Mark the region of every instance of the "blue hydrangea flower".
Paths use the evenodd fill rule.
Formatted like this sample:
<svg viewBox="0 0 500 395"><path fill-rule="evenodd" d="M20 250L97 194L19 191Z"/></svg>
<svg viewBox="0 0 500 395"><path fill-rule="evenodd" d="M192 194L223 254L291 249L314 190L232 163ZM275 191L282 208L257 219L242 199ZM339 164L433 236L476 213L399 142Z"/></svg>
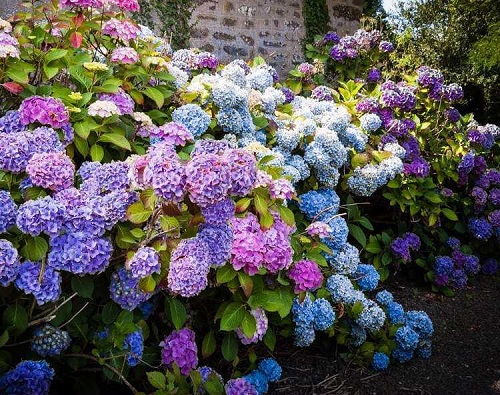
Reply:
<svg viewBox="0 0 500 395"><path fill-rule="evenodd" d="M378 292L376 295L376 301L382 305L386 307L393 301L393 297L392 293L386 290L385 290Z"/></svg>
<svg viewBox="0 0 500 395"><path fill-rule="evenodd" d="M259 363L258 368L267 378L269 382L277 382L281 378L282 372L282 368L275 359L271 358L266 358Z"/></svg>
<svg viewBox="0 0 500 395"><path fill-rule="evenodd" d="M284 150L288 152L292 151L296 148L300 141L301 136L299 132L293 129L287 128L281 128L276 131L275 136L277 145Z"/></svg>
<svg viewBox="0 0 500 395"><path fill-rule="evenodd" d="M31 343L31 349L43 357L60 355L62 351L66 350L69 346L72 340L67 332L48 324L45 325L37 328L34 332L33 339Z"/></svg>
<svg viewBox="0 0 500 395"><path fill-rule="evenodd" d="M18 274L20 266L18 252L16 248L12 244L10 241L4 239L0 239L0 284L4 287L8 286L12 281L14 281Z"/></svg>
<svg viewBox="0 0 500 395"><path fill-rule="evenodd" d="M399 348L394 349L392 353L392 355L398 362L403 363L407 362L412 359L414 355L414 351L412 350L405 350L398 347Z"/></svg>
<svg viewBox="0 0 500 395"><path fill-rule="evenodd" d="M36 300L38 305L42 305L48 302L53 302L57 300L61 293L61 277L58 271L53 270L50 266L46 267L40 282L39 280L41 268L41 264L27 261L20 265L18 276L15 281L15 286L27 294L33 294Z"/></svg>
<svg viewBox="0 0 500 395"><path fill-rule="evenodd" d="M294 334L294 345L298 347L308 347L314 342L315 338L315 333L314 329L311 324L307 326L303 325L295 327Z"/></svg>
<svg viewBox="0 0 500 395"><path fill-rule="evenodd" d="M382 126L382 121L378 115L369 113L365 114L360 117L360 125L362 129L368 132L372 132L377 130L378 129Z"/></svg>
<svg viewBox="0 0 500 395"><path fill-rule="evenodd" d="M293 301L292 309L291 309L293 316L293 321L299 326L307 326L311 324L314 319L314 315L312 307L313 307L313 303L308 294L301 303L297 296Z"/></svg>
<svg viewBox="0 0 500 395"><path fill-rule="evenodd" d="M434 266L434 270L436 274L441 275L449 275L453 269L454 265L452 259L448 256L437 256L435 260Z"/></svg>
<svg viewBox="0 0 500 395"><path fill-rule="evenodd" d="M372 364L373 369L377 371L381 371L386 370L389 364L389 358L386 354L381 352L378 352L374 354Z"/></svg>
<svg viewBox="0 0 500 395"><path fill-rule="evenodd" d="M271 74L264 68L254 68L246 77L247 83L251 89L260 90L258 91L264 92L266 88L271 87L273 83L273 78Z"/></svg>
<svg viewBox="0 0 500 395"><path fill-rule="evenodd" d="M58 233L62 226L64 220L65 210L63 205L51 197L47 196L41 199L27 201L19 207L16 220L17 227L23 232L37 237L42 232L48 235L54 235Z"/></svg>
<svg viewBox="0 0 500 395"><path fill-rule="evenodd" d="M346 246L349 231L347 223L343 217L338 216L332 217L327 213L320 215L317 219L328 224L332 230L331 234L326 238L322 238L321 241L327 245L331 250L336 251L343 250L346 255L345 259L349 258L352 262L355 247L351 246ZM349 264L348 261L343 258L336 264L339 265L339 270L345 270L354 272L359 259ZM344 245L346 249L343 249Z"/></svg>
<svg viewBox="0 0 500 395"><path fill-rule="evenodd" d="M331 327L335 320L335 313L330 303L326 299L320 298L314 301L311 308L313 316L313 323L314 329L324 331Z"/></svg>
<svg viewBox="0 0 500 395"><path fill-rule="evenodd" d="M309 220L315 220L318 216L323 215L331 217L335 216L338 212L340 204L340 199L333 189L326 188L322 188L317 190L312 190L299 196L300 200L299 205L300 210L304 213Z"/></svg>
<svg viewBox="0 0 500 395"><path fill-rule="evenodd" d="M359 347L366 342L367 336L366 330L360 326L356 324L354 324L353 326L352 324L350 335L353 337L352 342L353 346L358 347Z"/></svg>
<svg viewBox="0 0 500 395"><path fill-rule="evenodd" d="M355 273L359 266L359 250L355 247L350 244L345 242L344 239L334 242L326 241L322 239L333 251L333 255L326 255L326 259L330 265L337 273L350 275ZM346 243L342 245L339 250L334 249L338 244L343 241ZM332 234L335 234L337 228L332 228ZM356 275L356 280L359 276L361 275ZM344 236L343 232L340 236ZM341 231L344 231L343 227Z"/></svg>
<svg viewBox="0 0 500 395"><path fill-rule="evenodd" d="M129 311L133 310L143 302L149 299L152 295L139 289L138 285L139 279L133 278L130 272L124 268L120 268L111 276L110 291L111 299L124 309Z"/></svg>
<svg viewBox="0 0 500 395"><path fill-rule="evenodd" d="M384 311L374 302L367 299L362 302L363 304L363 309L356 320L357 324L366 329L372 331L376 331L382 328L386 318Z"/></svg>
<svg viewBox="0 0 500 395"><path fill-rule="evenodd" d="M395 334L395 339L399 347L404 350L415 350L418 345L419 339L419 335L414 330L407 326L403 326L398 329Z"/></svg>
<svg viewBox="0 0 500 395"><path fill-rule="evenodd" d="M357 282L360 288L364 291L370 291L374 290L377 286L380 279L380 275L379 274L373 265L359 264L356 271L355 276Z"/></svg>
<svg viewBox="0 0 500 395"><path fill-rule="evenodd" d="M186 104L174 110L172 114L172 121L179 123L183 125L190 131L194 138L198 138L206 132L210 123L210 116L199 106L195 104Z"/></svg>
<svg viewBox="0 0 500 395"><path fill-rule="evenodd" d="M140 363L143 354L144 348L144 340L143 336L142 329L138 329L138 330L127 335L123 341L122 350L128 351L126 358L127 365L131 367L135 366Z"/></svg>
<svg viewBox="0 0 500 395"><path fill-rule="evenodd" d="M4 395L48 395L51 382L54 377L54 371L45 360L35 361L26 360L19 363L16 367L0 377L0 389Z"/></svg>
<svg viewBox="0 0 500 395"><path fill-rule="evenodd" d="M399 303L393 301L388 304L387 309L387 313L390 323L394 325L403 324L405 321L405 313L402 305Z"/></svg>
<svg viewBox="0 0 500 395"><path fill-rule="evenodd" d="M493 228L489 222L484 218L472 218L469 220L468 227L470 232L476 239L483 240L488 240L491 236L493 232Z"/></svg>
<svg viewBox="0 0 500 395"><path fill-rule="evenodd" d="M253 371L243 377L246 381L250 383L257 391L259 395L267 393L269 385L268 384L268 379L267 377L262 371L258 370L253 370Z"/></svg>
<svg viewBox="0 0 500 395"><path fill-rule="evenodd" d="M352 295L355 290L352 283L349 278L343 275L339 274L334 274L327 279L326 284L326 288L331 295L333 301L337 303L340 302L346 302Z"/></svg>
<svg viewBox="0 0 500 395"><path fill-rule="evenodd" d="M216 83L212 86L212 97L213 101L219 108L223 109L232 108L240 106L245 105L247 100L247 92L234 83L229 80L225 79L221 79Z"/></svg>
<svg viewBox="0 0 500 395"><path fill-rule="evenodd" d="M6 112L4 116L0 118L0 133L15 133L23 131L25 127L21 121L21 116L19 112L10 110Z"/></svg>
<svg viewBox="0 0 500 395"><path fill-rule="evenodd" d="M405 316L405 325L411 328L417 332L421 338L429 338L434 333L433 324L426 312L420 311L408 311Z"/></svg>
<svg viewBox="0 0 500 395"><path fill-rule="evenodd" d="M222 266L229 259L230 255L233 238L233 234L229 225L225 224L218 225L202 224L199 228L197 237L202 240L207 244L210 263L215 266Z"/></svg>

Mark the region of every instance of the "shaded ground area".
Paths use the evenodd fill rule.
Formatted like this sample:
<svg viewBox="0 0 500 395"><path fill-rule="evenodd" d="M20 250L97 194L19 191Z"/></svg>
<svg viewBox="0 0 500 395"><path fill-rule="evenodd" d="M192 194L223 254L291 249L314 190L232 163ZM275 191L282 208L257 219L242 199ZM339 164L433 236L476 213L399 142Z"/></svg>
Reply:
<svg viewBox="0 0 500 395"><path fill-rule="evenodd" d="M403 280L394 280L387 287L407 310L425 310L433 320L435 331L433 345L433 355L429 360L415 359L406 364L391 366L387 372L377 373L369 369L349 366L336 355L335 350L326 350L319 347L299 350L293 348L277 347L277 358L284 368L283 380L273 386L272 395L294 394L301 395L485 395L500 395L500 278L494 277L478 276L473 286L451 298L446 297L413 287Z"/></svg>

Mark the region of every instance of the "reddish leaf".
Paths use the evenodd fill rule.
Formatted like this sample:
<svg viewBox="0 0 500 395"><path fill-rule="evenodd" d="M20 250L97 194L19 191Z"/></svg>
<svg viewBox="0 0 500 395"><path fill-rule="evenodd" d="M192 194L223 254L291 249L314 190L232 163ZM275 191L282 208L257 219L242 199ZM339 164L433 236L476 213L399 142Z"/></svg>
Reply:
<svg viewBox="0 0 500 395"><path fill-rule="evenodd" d="M6 82L8 83L3 83L2 86L8 91L14 94L20 94L24 89L21 85L15 82Z"/></svg>
<svg viewBox="0 0 500 395"><path fill-rule="evenodd" d="M70 38L71 44L73 48L80 48L82 44L83 40L83 37L81 33L75 32L73 33L72 33Z"/></svg>
<svg viewBox="0 0 500 395"><path fill-rule="evenodd" d="M77 29L81 26L84 20L84 17L82 13L79 13L77 16L72 18L72 20L74 24Z"/></svg>

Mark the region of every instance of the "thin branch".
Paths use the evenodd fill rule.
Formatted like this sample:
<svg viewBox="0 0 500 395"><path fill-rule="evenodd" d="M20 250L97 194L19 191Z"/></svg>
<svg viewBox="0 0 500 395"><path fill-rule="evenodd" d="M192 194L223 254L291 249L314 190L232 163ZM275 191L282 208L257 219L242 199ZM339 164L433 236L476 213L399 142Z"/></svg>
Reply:
<svg viewBox="0 0 500 395"><path fill-rule="evenodd" d="M107 363L100 363L103 361L101 361L97 358L93 356L85 354L73 353L75 354L66 354L63 356L68 357L72 357L88 359L93 361L99 364L104 366L110 370L118 376L123 382L129 388L133 394L136 394L140 392L124 377L122 373L112 366Z"/></svg>
<svg viewBox="0 0 500 395"><path fill-rule="evenodd" d="M91 302L86 302L86 304L77 312L66 322L63 324L59 326L59 329L67 325L79 315L90 303Z"/></svg>

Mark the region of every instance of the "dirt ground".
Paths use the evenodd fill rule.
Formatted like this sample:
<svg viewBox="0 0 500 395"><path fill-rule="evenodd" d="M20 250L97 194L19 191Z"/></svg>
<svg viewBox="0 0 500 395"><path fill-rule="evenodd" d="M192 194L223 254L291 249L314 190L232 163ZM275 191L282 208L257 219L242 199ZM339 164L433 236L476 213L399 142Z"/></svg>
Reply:
<svg viewBox="0 0 500 395"><path fill-rule="evenodd" d="M273 385L270 394L275 395L460 395L500 395L500 277L477 276L473 285L451 298L432 293L426 289L410 287L404 280L393 280L387 287L407 310L425 310L433 320L435 331L433 343L433 355L429 360L415 359L403 365L393 365L386 372L378 373L366 368L349 366L338 357L334 350L326 350L320 347L305 349L291 349L279 352L275 355L284 368L283 380Z"/></svg>

